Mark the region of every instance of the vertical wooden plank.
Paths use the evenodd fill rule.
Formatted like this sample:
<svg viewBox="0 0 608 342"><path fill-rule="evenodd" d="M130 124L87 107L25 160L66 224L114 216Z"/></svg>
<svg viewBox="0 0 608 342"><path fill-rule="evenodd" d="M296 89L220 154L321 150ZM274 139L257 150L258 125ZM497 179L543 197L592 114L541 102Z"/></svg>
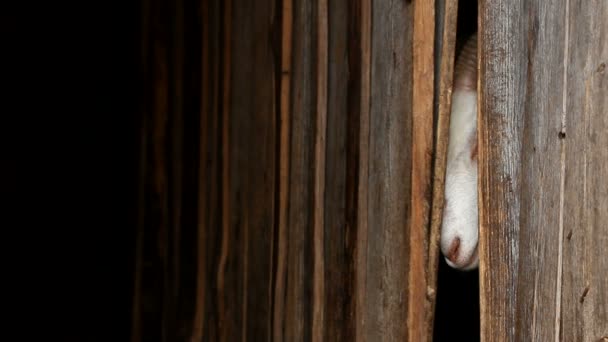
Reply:
<svg viewBox="0 0 608 342"><path fill-rule="evenodd" d="M233 257L232 253L230 217L230 134L231 127L230 122L231 104L230 99L231 91L232 43L232 0L228 0L223 2L223 22L222 51L221 102L221 122L220 126L221 134L221 204L221 242L216 282L218 302L218 336L220 342L228 341L230 337L234 338L234 330L237 326L232 318L236 313L232 310L235 304L233 300L235 288L232 269L227 268L228 258ZM227 271L230 278L226 281Z"/></svg>
<svg viewBox="0 0 608 342"><path fill-rule="evenodd" d="M251 116L253 123L248 129L249 140L241 141L250 148L247 154L249 168L248 177L249 193L246 213L247 219L243 224L248 235L243 238L247 245L245 282L242 290L246 294L245 309L246 318L243 323L246 328L243 338L247 340L268 340L271 336L271 287L272 243L274 234L275 204L276 145L278 144L277 133L277 102L276 65L280 63L273 54L272 35L273 25L276 9L276 1L266 0L252 3L254 8L247 14L245 6L242 6L242 15L250 15L255 12L252 34L253 62L247 62L251 59L243 55L245 65L253 70L253 81L248 84L248 91L252 99L251 114L244 110L242 116ZM249 83L244 77L240 82ZM242 96L235 93L235 100ZM250 142L258 139L257 143ZM239 175L243 172L237 170Z"/></svg>
<svg viewBox="0 0 608 342"><path fill-rule="evenodd" d="M429 273L437 271L428 269L429 253L429 223L432 191L431 182L431 170L433 151L434 68L435 14L435 1L414 2L413 27L413 36L412 40L413 50L412 114L411 187L411 215L408 241L410 251L408 273L408 310L407 317L409 341L421 341L428 340L432 336L428 329L427 313L431 308L431 304L427 297L427 286L429 279Z"/></svg>
<svg viewBox="0 0 608 342"><path fill-rule="evenodd" d="M411 209L410 196L411 191L412 143L412 40L413 8L411 3L400 1L373 2L367 12L363 9L363 17L371 13L371 30L369 48L370 58L370 73L369 94L361 94L362 98L369 96L369 123L367 134L361 134L360 139L369 141L368 150L368 176L362 185L367 186L367 208L360 208L362 218L366 220L366 258L357 262L358 272L365 272L365 302L359 303L364 319L361 334L363 340L381 341L386 340L402 340L407 338L408 279L407 275L410 252L408 241Z"/></svg>
<svg viewBox="0 0 608 342"><path fill-rule="evenodd" d="M225 29L223 33L223 57L224 69L222 92L223 99L222 122L222 183L222 251L219 272L223 272L224 289L219 284L222 279L218 273L218 293L220 304L219 341L238 341L243 339L247 332L243 320L246 309L246 264L249 241L245 241L250 227L249 195L251 189L249 175L252 170L249 160L251 141L256 138L250 132L254 119L255 111L252 84L255 84L252 65L255 60L254 43L255 17L252 13L253 7L237 0L224 2L223 24Z"/></svg>
<svg viewBox="0 0 608 342"><path fill-rule="evenodd" d="M608 259L605 254L608 241L608 159L608 73L606 66L608 62L608 3L601 2L570 1L563 26L567 31L564 61L565 102L561 103L564 107L564 121L558 137L563 149L565 170L563 189L563 283L559 327L560 341L608 341Z"/></svg>
<svg viewBox="0 0 608 342"><path fill-rule="evenodd" d="M230 99L230 180L229 184L230 202L230 229L234 248L230 266L234 273L234 288L230 295L232 303L230 336L227 340L266 340L270 339L271 303L270 290L272 246L275 212L275 205L276 119L275 105L276 101L275 68L272 35L275 7L275 1L266 0L253 2L234 0L232 6L232 55Z"/></svg>
<svg viewBox="0 0 608 342"><path fill-rule="evenodd" d="M606 261L601 257L606 240L605 219L606 208L604 179L607 174L606 142L597 132L606 131L605 100L607 93L599 67L607 56L606 43L599 37L606 29L607 6L555 1L535 1L527 3L507 2L480 2L480 97L479 120L481 224L481 259L482 340L599 340L606 335ZM598 290L596 298L591 292L594 287Z"/></svg>
<svg viewBox="0 0 608 342"><path fill-rule="evenodd" d="M359 38L359 44L351 44L349 54L349 59L355 72L351 85L352 95L349 99L349 112L355 117L351 119L353 126L349 126L350 131L349 140L349 170L354 170L354 183L347 202L348 218L354 229L355 249L352 269L355 275L355 291L354 302L351 306L354 310L354 315L356 322L354 326L356 342L367 341L367 324L368 318L366 314L367 306L367 266L369 227L368 199L370 140L370 120L372 53L372 0L362 0L353 4L349 11L353 19L349 31L354 39Z"/></svg>
<svg viewBox="0 0 608 342"><path fill-rule="evenodd" d="M329 4L325 1L295 1L291 3L284 3L283 28L287 30L283 32L283 82L289 81L289 90L282 86L281 118L285 123L280 130L287 128L287 133L280 132L288 141L289 153L280 152L280 158L287 158L288 174L280 184L288 189L279 189L279 194L285 194L284 203L278 203L286 209L280 209L279 216L276 292L274 337L289 340L324 340L328 335L327 290L335 285L326 281L327 272L326 243L326 207L334 208L326 202L326 175L328 171L326 166L327 144L328 83L329 43ZM287 217L281 222L282 213ZM344 261L339 267L348 266ZM331 212L332 217L337 218L336 213Z"/></svg>
<svg viewBox="0 0 608 342"><path fill-rule="evenodd" d="M349 4L347 0L328 2L328 76L325 186L324 202L325 208L324 254L325 274L324 341L333 341L353 340L349 326L353 285L352 276L349 270L352 262L352 245L346 218L347 194L347 158L348 92L349 74L348 47L351 42L348 35Z"/></svg>
<svg viewBox="0 0 608 342"><path fill-rule="evenodd" d="M220 89L221 63L220 53L221 41L220 29L221 21L221 9L217 1L204 1L201 6L202 42L202 71L200 123L198 197L197 238L197 255L196 298L191 337L190 341L218 340L218 298L215 284L217 275L214 265L218 265L221 220L220 209L220 169L220 112L221 93Z"/></svg>
<svg viewBox="0 0 608 342"><path fill-rule="evenodd" d="M182 268L181 257L184 252L182 248L183 216L184 153L185 99L186 94L183 70L185 66L184 2L168 3L161 1L142 2L143 20L143 78L144 84L143 109L142 154L140 194L141 198L137 245L133 327L132 340L173 340L184 331L178 318L182 316L180 303L183 286L181 282Z"/></svg>
<svg viewBox="0 0 608 342"><path fill-rule="evenodd" d="M206 261L205 252L207 224L206 215L207 196L208 188L205 180L208 179L207 154L207 143L208 135L206 131L207 111L209 107L210 97L211 93L210 88L210 65L209 22L207 19L209 16L210 6L209 1L205 0L201 3L201 85L201 93L199 147L199 166L197 218L197 232L196 277L195 306L192 327L192 331L190 341L193 342L201 341L204 333L204 320L206 304Z"/></svg>
<svg viewBox="0 0 608 342"><path fill-rule="evenodd" d="M325 333L325 268L325 250L324 235L325 228L324 203L326 168L326 148L328 77L328 5L327 0L318 0L316 6L316 76L316 105L314 147L313 210L313 289L312 316L312 340L317 341L322 341Z"/></svg>
<svg viewBox="0 0 608 342"><path fill-rule="evenodd" d="M288 210L290 171L289 155L290 149L291 113L291 90L293 15L293 0L283 0L281 11L281 68L279 122L278 171L278 198L276 220L276 234L277 238L276 251L273 255L275 265L273 290L274 294L273 303L273 339L277 341L284 340L285 299L286 293L287 246Z"/></svg>
<svg viewBox="0 0 608 342"><path fill-rule="evenodd" d="M562 106L563 96L564 54L565 28L563 24L565 9L561 1L530 2L528 9L527 29L522 33L526 40L526 46L520 48L527 56L525 90L520 96L524 102L524 111L520 127L522 127L520 201L519 256L520 260L518 278L515 335L517 339L546 341L558 339L555 323L559 316L559 293L561 289L561 243L563 227L561 217L561 185L563 174L560 142L557 135L561 128Z"/></svg>
<svg viewBox="0 0 608 342"><path fill-rule="evenodd" d="M249 205L251 192L256 183L250 184L250 173L254 172L249 155L252 149L252 142L258 138L250 132L255 121L256 110L254 98L255 89L252 85L257 84L252 66L257 60L255 53L256 33L257 29L253 6L238 0L233 0L224 10L232 12L224 25L229 25L230 36L226 31L224 53L231 55L228 61L225 56L223 61L229 64L230 85L225 87L226 104L224 122L227 137L225 141L229 146L223 146L222 157L228 165L223 174L227 178L223 181L227 198L223 201L229 209L223 223L229 235L228 242L230 248L226 261L226 290L224 295L226 315L221 324L224 331L223 341L239 341L247 337L246 322L242 320L247 318L247 279L250 241L246 241L251 225L250 210ZM264 144L265 136L262 130L260 145Z"/></svg>
<svg viewBox="0 0 608 342"><path fill-rule="evenodd" d="M520 1L501 1L491 2L483 0L479 2L479 79L478 108L479 183L480 213L480 262L481 340L486 341L516 340L515 330L517 294L517 283L519 272L519 236L521 173L521 148L522 140L521 123L523 119L525 86L525 72L527 68L527 54L525 41L527 18L524 14L524 3Z"/></svg>
<svg viewBox="0 0 608 342"><path fill-rule="evenodd" d="M314 187L314 159L316 75L315 57L317 49L314 36L316 20L315 5L312 1L296 0L293 4L293 23L291 87L290 138L289 161L290 165L287 236L286 295L285 300L284 339L291 341L303 341L311 339L313 287L311 275L313 274L313 225Z"/></svg>

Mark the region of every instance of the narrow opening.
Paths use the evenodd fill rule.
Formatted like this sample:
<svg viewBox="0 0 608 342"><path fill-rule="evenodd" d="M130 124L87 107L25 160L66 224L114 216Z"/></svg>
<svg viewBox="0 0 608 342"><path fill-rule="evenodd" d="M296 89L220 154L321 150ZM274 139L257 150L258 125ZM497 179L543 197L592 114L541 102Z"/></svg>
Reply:
<svg viewBox="0 0 608 342"><path fill-rule="evenodd" d="M480 335L479 275L478 269L467 271L456 270L446 263L444 255L440 253L435 317L434 324L434 341L480 341ZM455 58L457 58L462 50L467 39L477 31L477 1L459 1L458 7L457 28L455 50Z"/></svg>

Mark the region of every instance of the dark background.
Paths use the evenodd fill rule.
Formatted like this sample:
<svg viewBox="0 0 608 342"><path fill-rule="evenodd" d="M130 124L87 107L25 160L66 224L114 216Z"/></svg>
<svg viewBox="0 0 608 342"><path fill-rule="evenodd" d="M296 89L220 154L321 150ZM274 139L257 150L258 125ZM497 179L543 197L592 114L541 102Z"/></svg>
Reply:
<svg viewBox="0 0 608 342"><path fill-rule="evenodd" d="M3 2L0 6L1 72L2 85L0 184L4 204L2 226L5 248L3 287L8 285L3 302L11 307L8 328L20 334L18 340L34 340L38 334L64 341L127 341L129 336L131 313L136 182L138 109L141 74L138 68L139 2L127 1L52 3Z"/></svg>

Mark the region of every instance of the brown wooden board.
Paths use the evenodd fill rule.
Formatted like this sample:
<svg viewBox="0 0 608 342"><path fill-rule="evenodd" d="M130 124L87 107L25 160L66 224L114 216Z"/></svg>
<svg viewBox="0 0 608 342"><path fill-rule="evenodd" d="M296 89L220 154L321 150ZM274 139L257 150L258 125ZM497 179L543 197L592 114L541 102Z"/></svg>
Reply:
<svg viewBox="0 0 608 342"><path fill-rule="evenodd" d="M482 341L523 340L574 340L597 341L606 335L607 262L603 251L608 232L606 228L606 182L600 181L607 176L606 141L599 132L606 132L606 98L605 75L598 71L606 60L606 5L551 1L480 1L480 92L479 107L481 264L480 268Z"/></svg>

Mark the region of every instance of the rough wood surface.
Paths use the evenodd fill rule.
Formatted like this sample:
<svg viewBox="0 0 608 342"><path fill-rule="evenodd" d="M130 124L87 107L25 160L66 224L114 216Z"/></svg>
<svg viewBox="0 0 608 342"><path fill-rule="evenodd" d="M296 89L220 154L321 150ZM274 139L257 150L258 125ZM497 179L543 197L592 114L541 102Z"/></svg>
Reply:
<svg viewBox="0 0 608 342"><path fill-rule="evenodd" d="M416 340L428 332L427 249L433 135L433 45L426 44L434 34L433 3L313 0L205 1L182 0L170 3L157 0L145 3L147 9L144 59L149 99L143 137L146 142L142 206L135 289L133 341L257 341ZM414 17L419 19L414 39Z"/></svg>
<svg viewBox="0 0 608 342"><path fill-rule="evenodd" d="M567 34L564 63L567 67L564 77L566 100L562 104L565 111L564 134L560 135L563 146L562 162L565 166L563 184L563 239L561 309L559 333L562 341L608 341L608 257L606 251L608 244L608 43L608 2L582 2L570 1L563 26L568 30Z"/></svg>
<svg viewBox="0 0 608 342"><path fill-rule="evenodd" d="M133 305L132 341L156 341L183 340L190 335L193 313L205 292L198 296L196 279L197 269L193 264L197 226L197 199L199 152L201 94L200 88L216 89L212 84L216 78L206 70L202 78L200 70L201 33L190 34L185 32L200 27L197 2L185 0L169 3L158 1L142 1L141 55L142 61L142 132L138 218ZM204 46L209 66L220 61L214 54L220 49L212 48L213 40ZM203 106L211 110L215 103L213 91L208 91L203 98ZM217 25L217 21L210 21L206 27L210 35ZM207 146L220 146L206 133L205 142L209 138ZM202 207L201 217L210 218L209 211ZM215 9L205 3L206 13L211 14ZM200 273L207 279L206 268Z"/></svg>
<svg viewBox="0 0 608 342"><path fill-rule="evenodd" d="M354 248L350 270L354 277L354 295L350 302L351 314L355 322L350 324L355 341L365 341L366 315L366 286L367 274L361 265L365 265L367 258L368 224L368 210L369 150L370 91L371 59L371 32L372 28L371 9L372 4L371 0L354 1L349 9L350 20L349 24L349 71L352 76L349 83L348 110L349 116L347 152L347 228L352 232Z"/></svg>
<svg viewBox="0 0 608 342"><path fill-rule="evenodd" d="M286 255L287 251L287 237L289 185L290 165L289 161L290 145L290 137L291 89L293 17L293 5L292 0L283 0L280 13L280 45L274 49L279 50L280 62L280 86L279 121L278 130L279 142L277 148L278 153L277 188L276 205L277 211L275 218L275 243L273 247L273 275L271 287L273 294L273 311L272 328L273 340L279 341L283 339L284 328L282 322L285 316L284 312L286 291L285 282L285 276L287 265Z"/></svg>
<svg viewBox="0 0 608 342"><path fill-rule="evenodd" d="M597 341L606 335L607 267L606 258L601 257L608 233L606 229L606 183L607 169L606 140L599 132L606 132L606 98L605 75L597 71L608 56L605 41L607 7L604 3L588 4L554 1L499 1L480 3L480 94L479 107L481 263L480 268L482 340Z"/></svg>
<svg viewBox="0 0 608 342"><path fill-rule="evenodd" d="M220 221L220 168L221 163L220 156L220 112L221 93L219 85L222 73L221 42L222 13L219 4L209 1L204 1L201 7L201 15L207 20L203 20L201 40L203 44L201 53L203 63L201 67L202 81L200 91L201 97L200 112L199 154L197 206L197 224L195 253L193 261L197 267L196 271L195 306L190 330L186 329L187 335L191 341L198 341L206 339L217 340L218 336L217 294L212 285L216 278L216 267L219 257Z"/></svg>
<svg viewBox="0 0 608 342"><path fill-rule="evenodd" d="M354 289L350 267L352 256L352 239L349 235L346 207L347 169L348 85L349 81L348 44L348 30L349 8L348 0L329 1L328 85L326 146L325 201L325 229L324 233L325 271L324 335L326 341L335 341L352 340L352 330L347 328L351 322L350 314L352 307L351 299Z"/></svg>
<svg viewBox="0 0 608 342"><path fill-rule="evenodd" d="M231 43L230 88L225 90L230 100L229 135L229 155L230 161L228 189L229 199L229 213L230 231L234 236L230 241L230 263L225 267L233 272L236 284L225 293L226 299L233 302L222 325L229 334L226 341L259 339L266 340L270 338L269 323L271 319L271 301L270 282L272 275L272 242L274 237L276 148L277 141L276 120L276 95L275 74L276 68L272 32L275 12L275 1L258 1L254 3L246 1L233 0L230 8L232 12L231 27L233 34L225 39Z"/></svg>
<svg viewBox="0 0 608 342"><path fill-rule="evenodd" d="M314 187L313 189L314 171L315 108L316 87L315 66L316 46L312 36L316 21L313 2L293 0L293 20L291 86L289 146L289 189L286 234L286 245L285 300L284 317L281 323L284 331L283 340L294 341L310 340L312 336L313 267L313 250L314 246L313 233Z"/></svg>
<svg viewBox="0 0 608 342"><path fill-rule="evenodd" d="M326 291L325 274L325 219L324 215L326 183L326 144L328 92L328 51L329 47L328 20L328 5L327 0L319 0L316 5L316 62L316 104L314 150L314 164L315 170L313 184L314 205L313 210L313 258L314 262L313 269L312 340L321 341L325 333L325 295Z"/></svg>
<svg viewBox="0 0 608 342"><path fill-rule="evenodd" d="M433 2L346 0L174 1L142 0L141 57L142 128L137 236L134 284L132 341L178 341L429 340L432 323L445 150L454 48L456 1L446 0L440 19L441 42L427 44L433 35ZM479 4L479 150L481 340L598 341L608 340L608 259L603 254L608 241L608 107L608 6L607 2L482 0ZM434 175L431 184L433 91L438 111ZM438 46L440 78L433 81L433 46ZM430 186L434 187L431 230L428 225Z"/></svg>
<svg viewBox="0 0 608 342"><path fill-rule="evenodd" d="M519 263L520 197L521 181L520 172L522 134L520 129L523 116L527 60L525 40L515 37L526 37L525 26L527 17L522 15L524 7L521 1L502 1L490 3L482 0L479 11L480 23L478 48L480 57L479 78L484 80L479 87L478 125L480 218L480 261L481 341L516 341L515 328ZM507 16L512 20L495 20Z"/></svg>
<svg viewBox="0 0 608 342"><path fill-rule="evenodd" d="M428 269L429 261L429 242L430 218L432 195L432 163L434 147L434 81L435 61L434 57L435 25L435 1L414 2L413 27L413 35L412 42L413 50L412 113L412 147L411 156L412 160L411 187L411 214L409 234L408 238L410 250L408 269L408 311L407 316L409 341L423 341L431 339L432 335L429 330L427 313L431 310L433 298L427 296L430 273L436 273L437 269Z"/></svg>
<svg viewBox="0 0 608 342"><path fill-rule="evenodd" d="M371 15L371 23L369 52L370 58L369 95L362 93L362 97L369 96L369 117L366 128L362 123L362 139L368 138L368 179L362 180L367 188L367 206L360 209L367 218L366 258L357 264L358 272L365 272L365 304L362 308L363 331L358 332L365 341L384 341L405 339L407 335L408 271L410 248L408 241L411 210L410 196L411 192L412 145L412 48L413 4L402 1L372 2L369 12L363 11L363 16Z"/></svg>

